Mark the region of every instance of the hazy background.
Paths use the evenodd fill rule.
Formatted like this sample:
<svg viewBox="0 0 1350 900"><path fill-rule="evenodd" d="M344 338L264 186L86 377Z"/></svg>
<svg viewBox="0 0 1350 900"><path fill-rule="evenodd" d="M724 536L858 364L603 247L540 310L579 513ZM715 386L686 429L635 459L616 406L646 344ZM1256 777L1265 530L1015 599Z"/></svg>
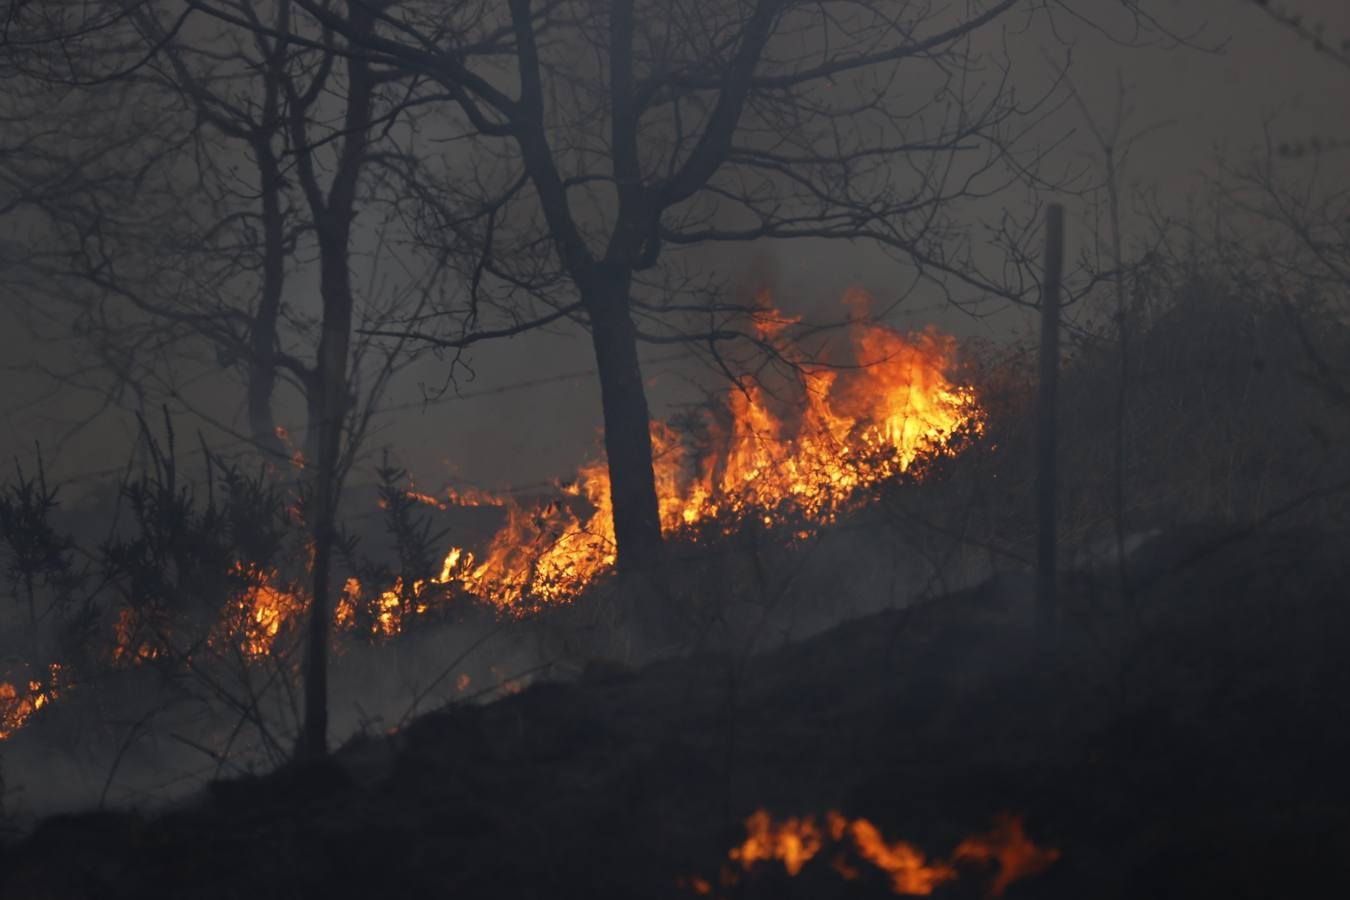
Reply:
<svg viewBox="0 0 1350 900"><path fill-rule="evenodd" d="M1127 211L1138 209L1137 196L1150 195L1179 216L1215 171L1219 152L1240 160L1264 144L1267 122L1282 139L1350 137L1350 78L1246 0L1176 0L1155 6L1179 30L1204 26L1196 41L1223 47L1214 52L1169 47L1125 48L1086 32L1076 42L1071 73L1075 84L1103 124L1113 119L1122 84L1129 113L1127 132L1161 126L1132 150L1123 174ZM386 396L367 446L368 458L389 446L427 489L452 481L488 487L529 486L569 473L596 448L601 413L588 336L576 329L563 328L481 346L466 357L473 371L439 402L421 408L423 392L444 386L449 364L429 357L401 375ZM0 409L0 460L32 463L34 442L41 442L51 476L83 486L125 466L136 434L134 415L105 396L55 383L43 369L67 369L78 360L72 348L36 340L20 326L9 297L0 300L0 351L4 362ZM859 284L884 301L897 295L904 277L901 267L877 249L861 244L797 242L792 244L714 247L699 252L699 263L734 278L770 272L783 308L826 317L845 289ZM210 360L199 373L185 372L177 424L194 446L197 427L215 449L240 449L244 443L217 422L244 432L241 386ZM943 306L939 297L919 291L891 316L898 328L933 322L956 333L998 340L1025 334L1029 321L1015 312L977 319ZM689 382L698 369L672 361L647 364L653 415L663 417L699 395ZM1101 170L1079 108L1069 105L1044 124L1047 141L1076 128L1076 137L1057 151L1056 165ZM1308 21L1322 21L1336 39L1350 34L1350 5L1338 0L1300 0L1295 7ZM1018 39L1022 78L1044 80L1052 71L1034 34ZM1091 205L1069 200L1071 257L1091 236ZM277 420L296 428L304 420L294 392L283 388L278 393ZM672 347L646 348L648 360L669 358ZM304 278L288 283L288 293L306 290Z"/></svg>

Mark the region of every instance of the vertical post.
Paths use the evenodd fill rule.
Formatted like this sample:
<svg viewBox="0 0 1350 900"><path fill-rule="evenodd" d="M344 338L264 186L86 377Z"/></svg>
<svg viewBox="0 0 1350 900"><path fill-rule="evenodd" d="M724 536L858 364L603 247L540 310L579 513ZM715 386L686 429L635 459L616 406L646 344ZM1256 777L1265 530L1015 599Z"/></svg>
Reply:
<svg viewBox="0 0 1350 900"><path fill-rule="evenodd" d="M1036 618L1037 632L1043 647L1052 643L1058 621L1056 510L1057 450L1057 388L1059 359L1058 332L1060 301L1059 297L1063 259L1063 206L1052 203L1047 209L1045 254L1041 304L1041 329L1039 359L1039 391L1037 415L1037 603Z"/></svg>

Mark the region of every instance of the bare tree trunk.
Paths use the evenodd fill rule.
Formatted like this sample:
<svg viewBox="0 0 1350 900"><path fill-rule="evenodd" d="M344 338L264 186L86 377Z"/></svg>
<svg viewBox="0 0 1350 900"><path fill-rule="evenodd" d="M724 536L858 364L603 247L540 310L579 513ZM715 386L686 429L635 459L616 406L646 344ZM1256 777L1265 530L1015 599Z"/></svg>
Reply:
<svg viewBox="0 0 1350 900"><path fill-rule="evenodd" d="M327 753L327 661L331 602L330 567L336 536L336 507L340 487L338 474L343 422L349 406L347 372L353 305L347 261L348 224L342 223L338 234L321 239L321 288L324 312L318 356L318 391L320 415L317 426L313 535L314 548L309 625L305 657L304 724L296 756L314 759Z"/></svg>
<svg viewBox="0 0 1350 900"><path fill-rule="evenodd" d="M322 431L321 424L323 417L321 393L319 386L321 379L321 372L317 368L310 371L305 381L306 423L303 441L300 447L300 451L308 466L318 462L320 437Z"/></svg>
<svg viewBox="0 0 1350 900"><path fill-rule="evenodd" d="M288 43L283 36L290 31L291 14L288 3L282 2L276 7L275 34L259 42L259 46L268 45L262 69L253 72L263 76L261 101L257 110L238 106L233 97L223 101L223 89L210 79L202 80L185 61L183 49L171 42L162 24L147 10L138 10L133 14L140 27L153 37L177 78L176 89L193 104L201 126L210 126L226 137L246 144L256 163L262 228L259 299L251 316L248 340L246 403L250 434L257 449L277 459L285 459L287 449L277 433L271 404L276 378L277 326L282 303L287 249L285 242L286 215L281 198L287 187L272 141L285 131L286 123L282 111L282 95L288 61Z"/></svg>
<svg viewBox="0 0 1350 900"><path fill-rule="evenodd" d="M1038 438L1037 480L1038 495L1037 562L1038 589L1037 606L1037 630L1040 638L1045 646L1053 639L1058 620L1056 515L1057 511L1057 389L1059 358L1058 340L1059 294L1063 253L1063 207L1053 203L1047 210L1045 264L1041 305L1042 323L1039 363Z"/></svg>
<svg viewBox="0 0 1350 900"><path fill-rule="evenodd" d="M327 754L328 698L327 665L330 614L333 606L329 571L336 539L336 508L341 486L341 459L343 423L351 404L347 372L354 304L350 275L349 243L356 214L358 182L367 151L376 81L366 60L350 55L347 60L348 90L341 149L326 198L320 188L304 120L305 108L296 103L291 110L293 141L297 153L296 170L313 213L320 251L320 286L323 310L317 366L318 427L310 429L316 433L316 472L313 531L314 561L305 664L305 711L297 757L313 759ZM370 11L361 3L348 4L351 26L366 35L374 26Z"/></svg>
<svg viewBox="0 0 1350 900"><path fill-rule="evenodd" d="M247 414L253 439L260 450L283 459L287 451L276 433L276 426L272 408L272 399L276 378L276 334L284 284L284 224L280 201L282 182L276 160L266 142L271 136L264 135L254 144L261 176L263 240L262 280L259 302L251 323L250 342L251 355L247 391Z"/></svg>
<svg viewBox="0 0 1350 900"><path fill-rule="evenodd" d="M662 544L658 502L654 482L649 414L638 357L636 331L628 306L631 274L626 267L601 265L580 287L590 320L602 397L605 443L610 477L618 568L622 574L650 567L660 561Z"/></svg>

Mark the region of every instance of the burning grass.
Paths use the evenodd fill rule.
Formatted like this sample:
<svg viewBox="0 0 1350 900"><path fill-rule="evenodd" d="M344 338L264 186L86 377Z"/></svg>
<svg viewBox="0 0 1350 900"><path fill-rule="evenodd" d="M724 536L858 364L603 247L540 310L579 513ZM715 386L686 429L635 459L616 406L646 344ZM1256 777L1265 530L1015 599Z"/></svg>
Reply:
<svg viewBox="0 0 1350 900"><path fill-rule="evenodd" d="M663 532L672 539L708 532L728 534L751 518L768 527L785 527L788 539L805 537L865 504L878 486L921 472L926 461L959 452L965 439L983 430L985 415L972 388L956 379L958 357L955 339L931 329L904 335L867 319L868 297L855 291L843 299L854 314L847 332L847 365L833 368L797 360L795 381L776 393L749 379L732 389L705 415L702 447L665 422L651 422L655 476ZM569 603L613 568L616 558L607 463L600 457L582 466L574 479L559 486L562 498L530 503L486 492L448 490L440 497L409 487L403 498L437 508L492 506L500 509L505 520L481 552L454 545L444 555L439 572L420 578L397 576L387 589L349 577L334 613L335 630L381 639L396 636L410 619L441 611L451 597L463 596L484 602L506 615L521 616L545 606ZM266 655L280 627L304 609L304 599L247 563L236 564L252 579L225 628L249 655ZM762 340L771 341L794 320L783 318L764 295L754 323Z"/></svg>
<svg viewBox="0 0 1350 900"><path fill-rule="evenodd" d="M759 382L746 380L731 390L705 418L706 446L694 448L671 426L653 421L651 429L661 528L670 537L708 527L727 533L752 516L767 526L792 526L802 537L866 503L874 488L920 469L925 459L959 452L965 438L983 429L984 413L973 390L955 379L957 352L956 340L933 329L904 335L866 319L867 297L854 291L844 301L855 313L848 330L848 367L828 368L799 361L795 383L785 386L786 400ZM454 548L455 565L446 568L467 592L516 615L539 605L570 601L615 564L609 473L602 458L583 467L563 492L584 502L587 513L566 502L525 505L499 497L507 520L481 555ZM789 323L764 298L756 324L762 340L771 341Z"/></svg>
<svg viewBox="0 0 1350 900"><path fill-rule="evenodd" d="M870 502L882 486L922 476L932 460L958 454L968 438L983 431L986 415L972 388L959 380L956 340L931 329L905 335L869 320L866 295L855 291L843 299L853 314L831 366L796 356L782 337L794 321L776 311L766 293L752 322L758 338L790 364L791 375L775 383L745 378L706 409L700 422L682 430L660 421L650 423L661 527L670 540L692 542L731 535L748 524L776 531L788 543L803 540ZM251 663L271 660L289 670L306 608L308 575L298 564L287 571L277 560L305 558L296 544L304 522L301 498L231 476L224 483L228 501L196 508L190 496L175 488L171 444L154 478L127 488L142 533L113 546L123 598L114 608L112 663L116 666L205 661L204 653ZM613 569L616 557L607 462L595 457L559 488L561 496L532 503L479 491L448 491L437 497L406 481L396 493L382 489L380 504L390 518L400 554L398 567L351 565L332 611L335 640L384 641L398 636L413 620L447 615L457 601L476 602L511 618L570 603ZM503 522L484 546L448 546L415 523L410 508L488 507L499 510ZM296 468L304 469L304 458L279 429Z"/></svg>
<svg viewBox="0 0 1350 900"><path fill-rule="evenodd" d="M0 741L5 741L25 725L34 714L59 698L69 689L70 684L64 667L58 663L51 663L47 668L46 679L28 679L26 685L17 686L11 681L0 682Z"/></svg>
<svg viewBox="0 0 1350 900"><path fill-rule="evenodd" d="M906 841L888 841L879 828L867 818L850 819L837 811L828 811L822 826L812 815L775 820L767 810L758 809L745 820L746 839L727 853L732 865L724 867L718 881L728 888L761 865L780 863L788 876L797 877L807 865L830 849L830 867L842 880L853 881L862 877L861 866L867 865L885 875L892 893L907 896L928 896L941 886L959 879L962 867L996 867L987 889L988 896L1000 897L1013 882L1042 873L1060 857L1060 850L1040 847L1030 840L1019 817L1002 813L989 832L964 839L947 859L929 859L921 849ZM702 896L713 893L710 880L695 876L683 879L681 885Z"/></svg>

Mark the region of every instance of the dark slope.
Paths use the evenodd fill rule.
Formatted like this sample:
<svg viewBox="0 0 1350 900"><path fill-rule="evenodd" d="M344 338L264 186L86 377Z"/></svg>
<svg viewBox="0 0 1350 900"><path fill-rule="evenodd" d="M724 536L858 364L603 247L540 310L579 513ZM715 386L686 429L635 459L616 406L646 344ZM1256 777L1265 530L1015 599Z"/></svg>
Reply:
<svg viewBox="0 0 1350 900"><path fill-rule="evenodd" d="M4 852L0 896L20 898L611 898L693 896L674 885L681 874L714 878L747 813L762 805L781 815L843 810L941 855L1004 809L1022 814L1033 839L1063 849L1063 858L1042 876L1013 884L1008 897L1309 897L1350 895L1350 627L1344 547L1308 532L1237 536L1202 532L1157 541L1136 554L1131 601L1084 577L1066 584L1066 626L1053 663L1037 659L1029 631L1029 590L1015 577L903 611L868 617L738 666L723 657L661 663L637 673L597 666L576 684L541 684L489 706L454 708L423 717L397 738L356 740L331 765L215 785L209 798L185 810L150 817L104 814L53 819ZM725 893L740 897L807 898L885 896L884 882L837 879L822 856L794 879L767 869ZM975 872L936 896L979 897L987 880Z"/></svg>

